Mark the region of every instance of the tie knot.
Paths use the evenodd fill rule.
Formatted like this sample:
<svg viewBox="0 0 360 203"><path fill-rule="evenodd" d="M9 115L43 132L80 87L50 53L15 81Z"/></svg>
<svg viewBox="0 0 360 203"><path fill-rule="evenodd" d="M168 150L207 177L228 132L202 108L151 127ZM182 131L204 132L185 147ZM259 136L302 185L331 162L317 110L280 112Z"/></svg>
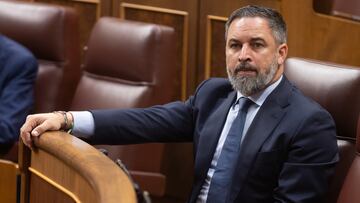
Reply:
<svg viewBox="0 0 360 203"><path fill-rule="evenodd" d="M248 98L244 97L240 97L237 102L239 105L239 110L241 110L247 112L247 111L251 104L255 103L254 102Z"/></svg>

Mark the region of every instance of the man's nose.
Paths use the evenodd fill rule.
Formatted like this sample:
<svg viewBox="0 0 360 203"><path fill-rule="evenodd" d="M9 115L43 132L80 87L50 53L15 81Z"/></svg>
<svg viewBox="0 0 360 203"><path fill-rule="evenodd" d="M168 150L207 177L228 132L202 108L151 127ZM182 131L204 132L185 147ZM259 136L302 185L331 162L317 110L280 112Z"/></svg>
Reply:
<svg viewBox="0 0 360 203"><path fill-rule="evenodd" d="M251 51L249 46L245 44L244 44L241 49L239 54L238 59L240 62L243 61L249 61L251 60L250 55L250 51Z"/></svg>

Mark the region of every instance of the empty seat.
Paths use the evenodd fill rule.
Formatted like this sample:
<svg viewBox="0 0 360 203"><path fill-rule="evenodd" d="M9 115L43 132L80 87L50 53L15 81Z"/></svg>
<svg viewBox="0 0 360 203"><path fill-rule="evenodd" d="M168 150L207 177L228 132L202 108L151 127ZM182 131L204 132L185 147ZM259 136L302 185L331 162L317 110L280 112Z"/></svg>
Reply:
<svg viewBox="0 0 360 203"><path fill-rule="evenodd" d="M174 66L175 57L174 38L175 33L173 28L158 25L115 19L117 18L103 17L97 22L92 31L87 47L84 68L79 84L77 88L72 106L72 110L81 110L107 108L121 108L144 107L169 102L172 98ZM147 144L145 145L119 146L99 146L99 147L108 149L109 157L113 159L120 158L128 167L135 180L145 189L149 191L152 195L160 196L164 194L166 177L162 172L162 167L164 152L164 144Z"/></svg>

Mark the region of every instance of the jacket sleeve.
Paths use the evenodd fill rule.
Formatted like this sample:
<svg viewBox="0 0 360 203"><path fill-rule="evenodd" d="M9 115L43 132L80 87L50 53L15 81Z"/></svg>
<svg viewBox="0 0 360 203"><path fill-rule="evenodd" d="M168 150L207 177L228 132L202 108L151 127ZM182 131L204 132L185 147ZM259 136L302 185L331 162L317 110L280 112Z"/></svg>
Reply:
<svg viewBox="0 0 360 203"><path fill-rule="evenodd" d="M95 131L94 135L87 137L86 141L93 144L130 144L156 142L192 142L196 123L196 99L201 88L208 81L205 81L199 85L194 95L189 97L189 98L186 102L178 101L163 105L159 105L148 108L118 109L100 110L92 110L91 112L94 118L95 126Z"/></svg>
<svg viewBox="0 0 360 203"><path fill-rule="evenodd" d="M33 96L34 82L36 78L37 70L37 61L30 55L20 56L22 57L17 56L10 58L4 65L2 74L7 74L3 83L3 89L1 90L0 101L0 144L9 144L17 140L19 135L19 130L21 126L25 121L27 115L31 112L34 100Z"/></svg>
<svg viewBox="0 0 360 203"><path fill-rule="evenodd" d="M179 101L164 105L141 109L128 109L96 110L90 111L93 115L95 123L95 134L89 138L88 142L95 144L128 144L154 142L168 142L191 141L193 132L192 109L187 104L188 101L184 103Z"/></svg>

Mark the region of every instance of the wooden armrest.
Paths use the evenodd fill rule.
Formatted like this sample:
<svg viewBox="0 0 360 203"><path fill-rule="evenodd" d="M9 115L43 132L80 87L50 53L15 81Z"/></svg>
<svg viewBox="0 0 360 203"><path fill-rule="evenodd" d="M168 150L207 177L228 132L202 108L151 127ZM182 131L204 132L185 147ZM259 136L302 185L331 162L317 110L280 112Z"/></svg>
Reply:
<svg viewBox="0 0 360 203"><path fill-rule="evenodd" d="M57 195L61 194L66 199L70 199L75 202L102 202L100 203L122 202L127 203L136 202L136 196L132 184L124 172L112 161L96 149L83 141L75 137L64 132L56 131L52 132L46 132L39 137L34 139L36 149L31 152L31 160L28 168L20 163L21 173L25 170L29 170L30 177L26 184L30 185L29 190L29 196L30 202L41 202L40 199L44 199L44 203L52 198L49 193L53 192ZM47 194L42 193L44 187L51 188ZM19 161L24 160L21 157Z"/></svg>

